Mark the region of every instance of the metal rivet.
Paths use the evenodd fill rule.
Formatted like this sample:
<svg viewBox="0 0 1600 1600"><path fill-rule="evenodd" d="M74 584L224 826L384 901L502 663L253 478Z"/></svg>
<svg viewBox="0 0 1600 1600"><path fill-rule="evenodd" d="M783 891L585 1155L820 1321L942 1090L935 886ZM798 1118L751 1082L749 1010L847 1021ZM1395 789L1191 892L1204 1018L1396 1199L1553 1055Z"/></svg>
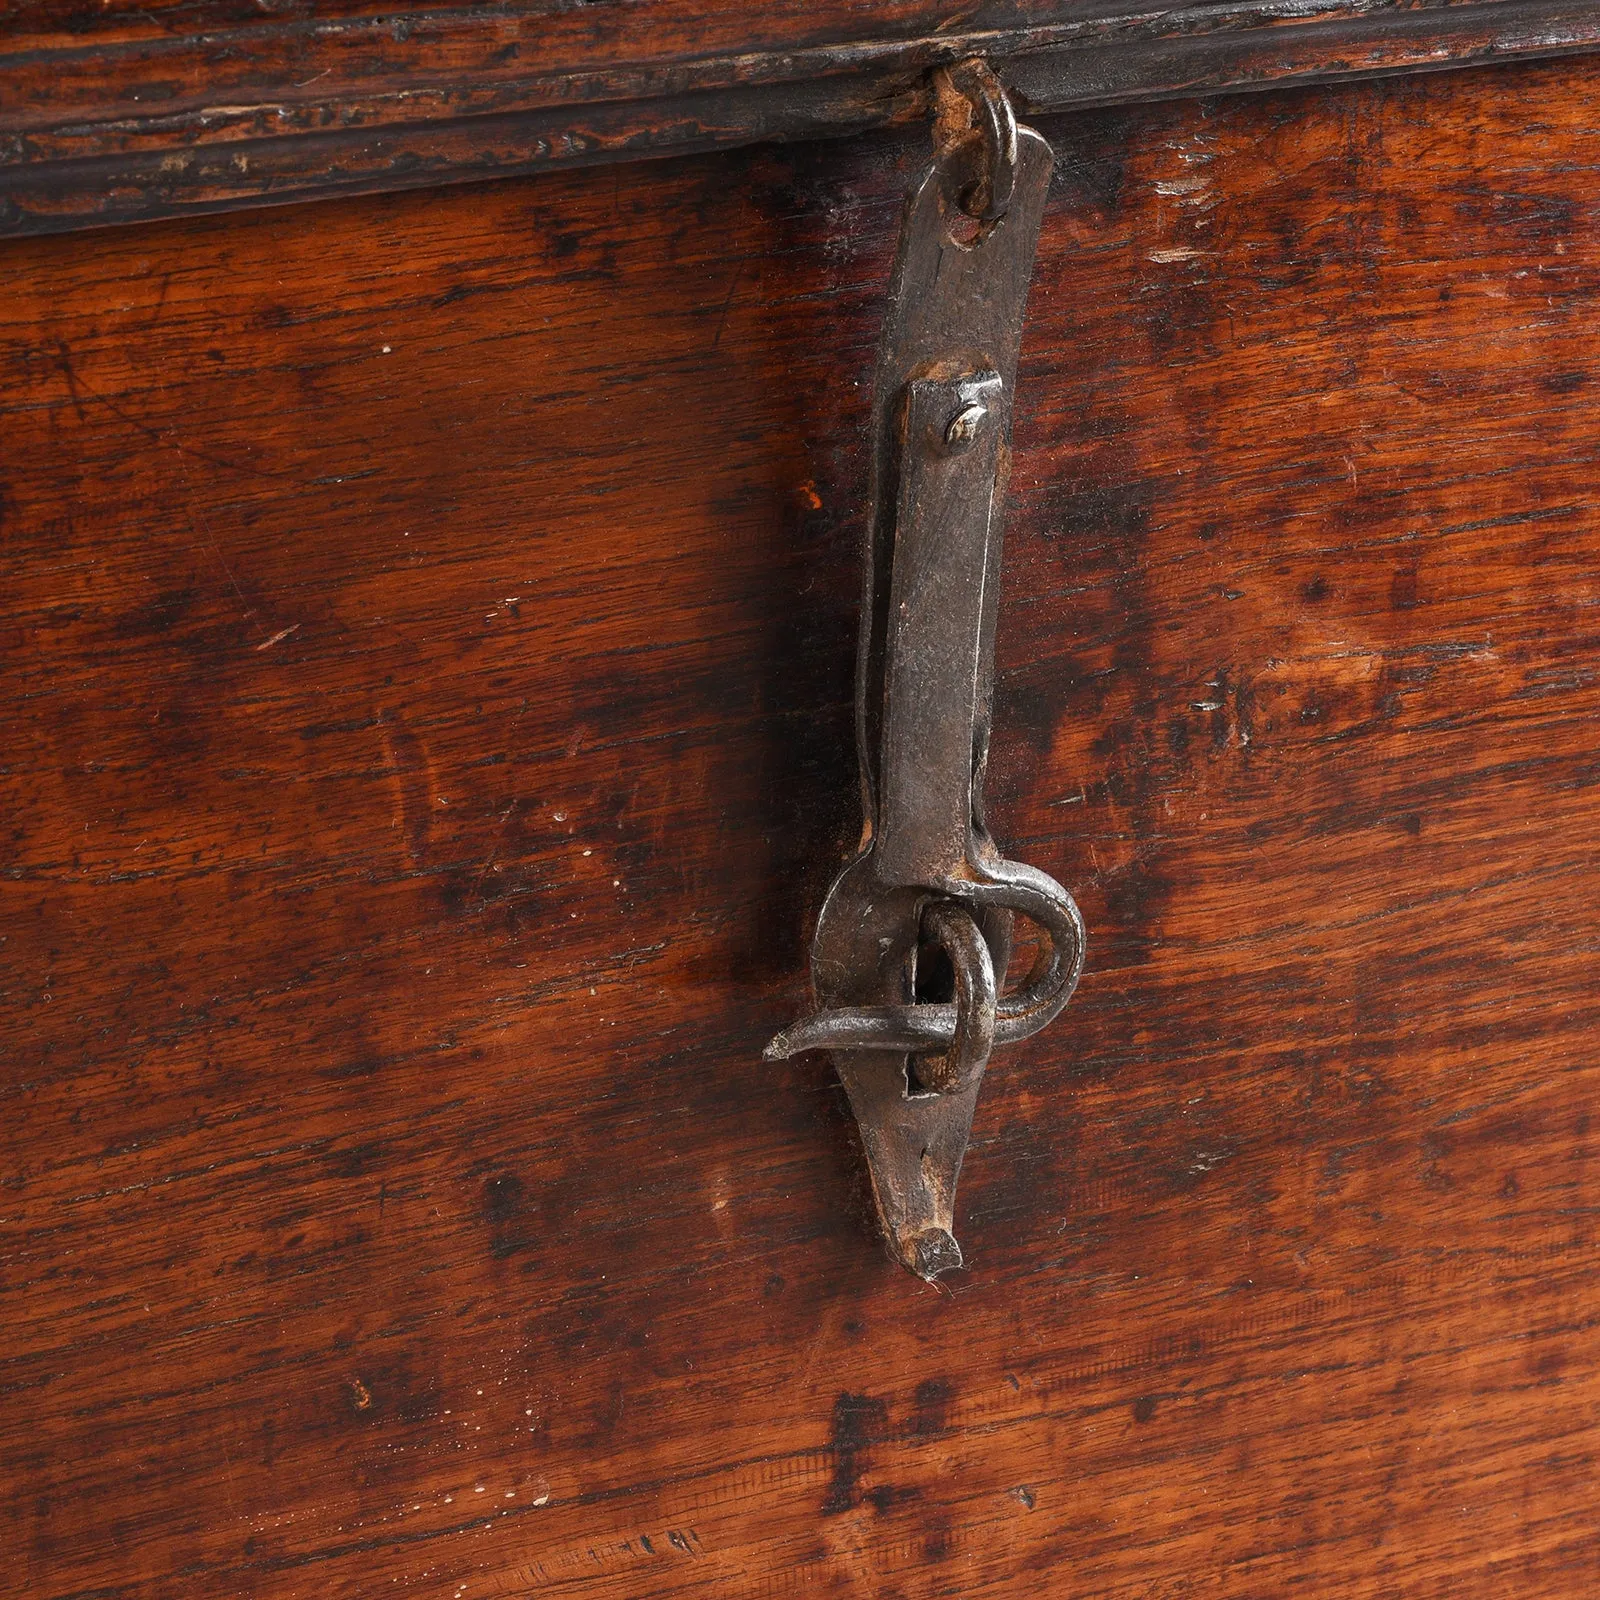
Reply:
<svg viewBox="0 0 1600 1600"><path fill-rule="evenodd" d="M974 402L966 406L950 420L945 430L944 439L947 448L953 451L962 451L971 446L988 414L987 409L984 405Z"/></svg>

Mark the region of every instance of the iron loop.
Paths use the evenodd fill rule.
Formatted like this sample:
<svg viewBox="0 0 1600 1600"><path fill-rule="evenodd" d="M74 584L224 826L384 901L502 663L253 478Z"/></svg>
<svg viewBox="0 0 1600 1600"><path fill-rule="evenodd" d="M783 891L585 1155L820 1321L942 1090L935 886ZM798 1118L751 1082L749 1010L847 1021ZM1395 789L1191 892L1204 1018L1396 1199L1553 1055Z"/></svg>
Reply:
<svg viewBox="0 0 1600 1600"><path fill-rule="evenodd" d="M922 926L949 959L954 976L956 1021L950 1049L939 1055L919 1059L917 1076L927 1088L945 1095L970 1087L983 1073L994 1043L997 1018L997 983L990 947L969 910L955 901L938 901L923 911Z"/></svg>
<svg viewBox="0 0 1600 1600"><path fill-rule="evenodd" d="M981 221L993 221L1003 216L1009 207L1015 187L1018 162L1018 133L1014 110L1004 88L990 66L979 58L968 58L949 70L949 82L973 107L974 124L982 138L983 170L978 178L960 197L960 206L969 216Z"/></svg>
<svg viewBox="0 0 1600 1600"><path fill-rule="evenodd" d="M1009 910L1041 926L1050 939L1018 992L996 1001L992 1045L1020 1042L1044 1028L1068 1004L1082 974L1087 934L1073 897L1048 875L1023 863L1002 860L986 864L983 880L949 879L937 886L942 895L959 902ZM829 1008L817 1011L776 1036L763 1052L767 1059L786 1059L807 1050L898 1051L927 1056L952 1052L963 1024L959 987L957 1002Z"/></svg>

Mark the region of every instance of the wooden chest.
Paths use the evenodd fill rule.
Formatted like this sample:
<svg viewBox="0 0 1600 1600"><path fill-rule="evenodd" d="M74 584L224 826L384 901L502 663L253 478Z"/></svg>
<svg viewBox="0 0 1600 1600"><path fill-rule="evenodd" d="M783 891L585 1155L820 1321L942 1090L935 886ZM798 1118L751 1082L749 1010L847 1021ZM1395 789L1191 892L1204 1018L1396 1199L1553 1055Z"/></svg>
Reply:
<svg viewBox="0 0 1600 1600"><path fill-rule="evenodd" d="M731 1596L1583 1600L1600 1592L1600 1049L1600 491L1600 11L1588 0L1124 6L1114 0L748 8L705 1L385 10L355 0L21 0L0 31L0 1592L34 1600ZM1085 976L1061 1018L989 1065L956 1206L966 1266L926 1283L883 1253L856 1122L826 1054L764 1061L763 1045L805 1009L816 908L862 834L852 703L877 351L907 188L929 159L933 71L982 56L1056 151L1017 369L987 797L994 836L1073 891L1089 934Z"/></svg>

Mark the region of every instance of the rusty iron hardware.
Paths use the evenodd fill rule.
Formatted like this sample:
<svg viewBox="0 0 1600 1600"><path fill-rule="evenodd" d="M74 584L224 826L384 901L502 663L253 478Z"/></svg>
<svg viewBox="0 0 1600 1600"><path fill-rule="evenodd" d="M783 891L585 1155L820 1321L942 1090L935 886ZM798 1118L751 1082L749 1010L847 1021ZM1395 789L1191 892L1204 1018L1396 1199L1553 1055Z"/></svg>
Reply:
<svg viewBox="0 0 1600 1600"><path fill-rule="evenodd" d="M971 60L941 75L936 155L909 193L875 379L873 483L857 672L857 736L866 827L861 851L836 877L819 915L810 964L817 1009L768 1045L769 1060L823 1047L832 1052L861 1131L883 1232L892 1256L927 1280L962 1261L952 1229L955 1190L990 1049L1026 1038L1050 1022L1070 1000L1084 964L1084 925L1071 895L1042 871L1005 858L984 825L982 795L990 729L1003 500L1022 318L1054 155L1045 139L1017 123L1006 95L985 63ZM1002 992L1018 914L1041 930L1038 959L1015 992Z"/></svg>

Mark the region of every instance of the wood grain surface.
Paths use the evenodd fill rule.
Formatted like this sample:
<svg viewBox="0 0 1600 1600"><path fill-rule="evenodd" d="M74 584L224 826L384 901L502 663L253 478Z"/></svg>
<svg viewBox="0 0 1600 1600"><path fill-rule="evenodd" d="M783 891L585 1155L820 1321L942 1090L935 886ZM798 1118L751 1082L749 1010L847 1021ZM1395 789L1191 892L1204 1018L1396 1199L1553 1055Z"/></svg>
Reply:
<svg viewBox="0 0 1600 1600"><path fill-rule="evenodd" d="M823 0L753 6L733 0L657 0L628 6L543 0L388 7L371 0L24 0L0 11L0 236L33 234L343 194L391 191L756 142L850 134L916 120L926 113L930 68L977 52L1000 62L1007 81L1035 112L1536 58L1600 48L1600 19L1592 0L1222 0L984 0L955 14L926 0Z"/></svg>
<svg viewBox="0 0 1600 1600"><path fill-rule="evenodd" d="M0 1308L0 1592L40 1600L741 1596L1583 1598L1600 1588L1596 824L1600 795L1600 129L1592 68L1574 63L1089 114L1047 126L1061 156L1024 343L989 813L1003 841L1074 888L1091 928L1089 974L1061 1021L990 1068L959 1208L970 1270L935 1288L892 1266L874 1242L848 1116L825 1061L763 1067L761 1044L803 1006L807 920L856 830L850 700L868 379L903 187L926 147L921 133L6 244L0 252Z"/></svg>

